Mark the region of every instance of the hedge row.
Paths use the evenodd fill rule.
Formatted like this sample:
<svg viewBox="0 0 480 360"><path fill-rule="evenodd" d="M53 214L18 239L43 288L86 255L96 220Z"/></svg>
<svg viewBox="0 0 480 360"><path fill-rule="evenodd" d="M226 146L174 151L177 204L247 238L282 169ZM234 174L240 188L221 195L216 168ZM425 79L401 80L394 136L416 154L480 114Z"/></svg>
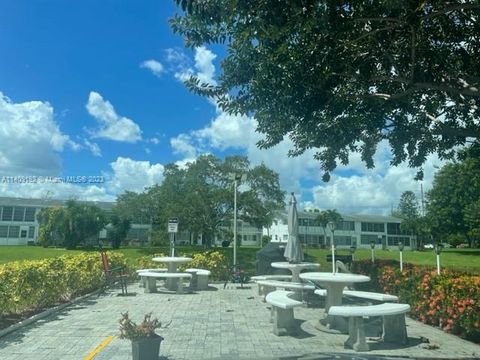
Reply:
<svg viewBox="0 0 480 360"><path fill-rule="evenodd" d="M30 261L18 261L0 265L0 316L11 313L20 313L24 311L45 308L69 300L74 297L85 294L101 287L103 283L103 274L100 253L83 253L75 256L67 255L49 259ZM112 267L127 264L123 254L113 253L107 253Z"/></svg>
<svg viewBox="0 0 480 360"><path fill-rule="evenodd" d="M379 291L397 295L401 302L409 304L411 308L410 316L424 323L439 327L446 331L475 342L480 343L480 276L445 270L438 276L436 270L404 263L403 272L399 270L398 262L389 260L380 260L372 264L369 260L355 262L352 266L352 271L356 273L365 274L371 277L371 282L359 285L359 289Z"/></svg>

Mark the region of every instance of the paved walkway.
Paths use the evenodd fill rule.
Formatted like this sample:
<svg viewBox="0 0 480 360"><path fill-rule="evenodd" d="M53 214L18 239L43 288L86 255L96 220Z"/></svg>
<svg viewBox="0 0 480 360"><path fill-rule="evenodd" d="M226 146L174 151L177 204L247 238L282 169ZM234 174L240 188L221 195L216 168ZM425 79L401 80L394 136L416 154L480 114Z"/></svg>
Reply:
<svg viewBox="0 0 480 360"><path fill-rule="evenodd" d="M135 321L140 321L145 313L151 312L162 321L172 321L170 328L158 332L165 338L160 347L161 359L345 359L356 353L356 359L369 359L382 355L384 359L425 358L463 359L480 357L480 346L468 342L407 318L409 345L403 347L371 342L372 351L365 353L357 353L342 347L347 335L327 334L316 329L315 324L323 315L323 310L318 308L297 308L294 313L301 327L300 335L277 337L272 332L272 325L269 321L270 313L266 304L261 302L254 285L249 289L238 289L231 284L225 291L218 285L211 286L211 290L191 294L155 293L147 294L136 284L128 286L132 296L117 296L118 292L114 291L101 295L94 295L51 316L0 338L0 360L74 360L83 359L110 335L116 336L95 356L94 360L131 360L131 345L129 341L118 339L118 322L121 312L128 311ZM430 344L421 343L420 337L429 338ZM427 345L439 348L427 350Z"/></svg>

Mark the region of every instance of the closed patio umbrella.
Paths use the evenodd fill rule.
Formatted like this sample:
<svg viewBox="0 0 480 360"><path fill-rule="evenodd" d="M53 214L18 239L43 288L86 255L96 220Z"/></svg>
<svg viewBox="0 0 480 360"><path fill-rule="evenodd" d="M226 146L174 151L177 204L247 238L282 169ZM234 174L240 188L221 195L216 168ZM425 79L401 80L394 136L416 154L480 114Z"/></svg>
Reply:
<svg viewBox="0 0 480 360"><path fill-rule="evenodd" d="M298 237L298 217L296 205L296 200L293 192L290 200L288 214L288 240L287 245L285 249L284 255L287 260L292 263L299 263L303 261L303 252L301 244Z"/></svg>

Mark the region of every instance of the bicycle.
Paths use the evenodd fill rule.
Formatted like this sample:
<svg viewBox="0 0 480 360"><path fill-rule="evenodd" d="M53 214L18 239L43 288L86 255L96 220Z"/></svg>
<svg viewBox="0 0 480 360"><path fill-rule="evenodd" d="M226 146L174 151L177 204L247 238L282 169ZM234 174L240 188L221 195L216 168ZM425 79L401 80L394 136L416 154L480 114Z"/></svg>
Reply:
<svg viewBox="0 0 480 360"><path fill-rule="evenodd" d="M234 265L227 269L227 275L224 284L223 288L224 290L229 282L236 284L240 283L240 288L244 289L243 285L247 283L249 279L249 278L244 269L240 264L236 264L238 265Z"/></svg>

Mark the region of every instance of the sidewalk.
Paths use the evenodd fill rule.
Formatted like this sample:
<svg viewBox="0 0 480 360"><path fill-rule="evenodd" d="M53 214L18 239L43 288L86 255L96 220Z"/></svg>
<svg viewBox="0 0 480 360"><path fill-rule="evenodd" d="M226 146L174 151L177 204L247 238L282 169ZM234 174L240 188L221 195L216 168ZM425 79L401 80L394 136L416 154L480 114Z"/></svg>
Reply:
<svg viewBox="0 0 480 360"><path fill-rule="evenodd" d="M316 308L295 308L295 316L299 321L302 331L296 337L288 336L278 337L273 334L268 305L260 301L254 284L248 289L238 289L231 284L225 291L220 285L211 286L211 290L190 294L156 293L146 294L136 283L129 286L130 296L119 296L117 291L92 296L56 314L20 329L0 339L0 360L82 360L109 336L114 335L113 339L95 356L94 360L131 360L131 341L118 339L118 322L122 312L128 311L133 321L140 321L145 313L151 312L163 322L173 321L169 328L158 332L165 338L160 347L161 359L305 359L349 358L340 355L357 355L357 358L393 357L397 360L404 358L419 358L470 359L480 357L480 346L466 341L407 318L409 344L404 347L379 343L371 344L372 351L360 354L342 347L347 336L325 333L316 329L315 324L323 315L323 310ZM429 338L430 344L421 344L420 337ZM428 350L425 345L437 345L437 349Z"/></svg>

